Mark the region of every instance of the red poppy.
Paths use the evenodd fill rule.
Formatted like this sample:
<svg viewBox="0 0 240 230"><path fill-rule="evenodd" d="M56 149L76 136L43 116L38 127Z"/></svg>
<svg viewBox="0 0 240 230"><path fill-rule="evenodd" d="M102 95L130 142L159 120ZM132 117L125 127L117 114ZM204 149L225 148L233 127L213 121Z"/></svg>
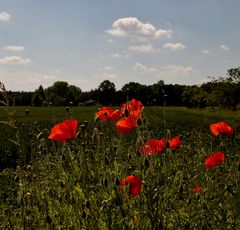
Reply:
<svg viewBox="0 0 240 230"><path fill-rule="evenodd" d="M120 184L120 188L123 189L123 187L129 184L130 185L129 190L129 194L130 192L131 197L134 197L140 194L142 186L142 179L137 176L136 176L130 175L132 176L127 176L125 180L123 180Z"/></svg>
<svg viewBox="0 0 240 230"><path fill-rule="evenodd" d="M95 112L95 117L98 118L100 118L102 120L108 120L115 121L118 117L120 113L119 110L114 110L109 107L105 106L107 107L102 107L96 114Z"/></svg>
<svg viewBox="0 0 240 230"><path fill-rule="evenodd" d="M211 132L216 136L221 135L219 134L223 134L232 135L233 133L233 128L229 126L226 122L219 122L217 123L211 124L210 127Z"/></svg>
<svg viewBox="0 0 240 230"><path fill-rule="evenodd" d="M128 116L130 114L135 112L133 111L141 111L145 108L144 107L141 102L136 100L137 99L132 99L131 101L124 104L122 104L121 110L121 114L124 116Z"/></svg>
<svg viewBox="0 0 240 230"><path fill-rule="evenodd" d="M175 150L180 147L181 143L181 137L180 136L176 136L176 137L170 139L169 142L169 146L170 148Z"/></svg>
<svg viewBox="0 0 240 230"><path fill-rule="evenodd" d="M148 156L152 154L157 155L155 154L162 153L165 149L167 140L165 139L167 138L163 138L161 139L151 139L149 140L143 145L139 148L139 151L145 153L147 157Z"/></svg>
<svg viewBox="0 0 240 230"><path fill-rule="evenodd" d="M116 121L118 118L120 114L120 111L117 109L115 110L110 114L109 115L108 119L112 121Z"/></svg>
<svg viewBox="0 0 240 230"><path fill-rule="evenodd" d="M68 140L73 139L76 135L77 130L78 122L77 120L65 120L65 121L58 124L51 128L51 133L48 138L54 140L58 141L59 142L65 142Z"/></svg>
<svg viewBox="0 0 240 230"><path fill-rule="evenodd" d="M223 153L220 151L216 151L205 160L206 168L210 169L214 167L219 165L224 162L225 157Z"/></svg>
<svg viewBox="0 0 240 230"><path fill-rule="evenodd" d="M192 190L193 193L201 192L202 190L202 189L201 185L196 185Z"/></svg>
<svg viewBox="0 0 240 230"><path fill-rule="evenodd" d="M130 133L133 127L130 119L126 117L124 117L120 119L116 124L117 131L121 133Z"/></svg>

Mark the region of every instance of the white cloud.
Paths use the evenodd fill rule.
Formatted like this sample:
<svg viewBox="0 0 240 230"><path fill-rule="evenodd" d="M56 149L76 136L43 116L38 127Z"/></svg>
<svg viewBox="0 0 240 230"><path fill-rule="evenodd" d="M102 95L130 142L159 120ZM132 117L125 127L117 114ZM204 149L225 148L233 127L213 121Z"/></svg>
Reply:
<svg viewBox="0 0 240 230"><path fill-rule="evenodd" d="M156 76L167 77L176 77L181 76L179 77L185 76L189 76L198 72L199 71L194 70L193 67L189 66L183 67L185 66L177 65L170 65L164 66L158 69L150 66L149 65L145 65L137 62L133 68L143 74L147 74Z"/></svg>
<svg viewBox="0 0 240 230"><path fill-rule="evenodd" d="M24 50L24 47L22 46L16 46L11 45L4 47L4 50L15 51L15 52L19 52Z"/></svg>
<svg viewBox="0 0 240 230"><path fill-rule="evenodd" d="M9 14L6 12L0 12L0 21L9 21L10 19L10 14Z"/></svg>
<svg viewBox="0 0 240 230"><path fill-rule="evenodd" d="M99 68L99 71L106 71L110 72L114 71L114 67L110 66L105 66L107 67Z"/></svg>
<svg viewBox="0 0 240 230"><path fill-rule="evenodd" d="M118 77L115 73L105 72L103 73L98 73L94 75L94 77L100 79L104 80L117 79Z"/></svg>
<svg viewBox="0 0 240 230"><path fill-rule="evenodd" d="M221 47L220 48L224 51L229 51L229 47L227 45L223 44L219 46Z"/></svg>
<svg viewBox="0 0 240 230"><path fill-rule="evenodd" d="M98 73L94 75L94 78L96 78L104 80L116 79L118 78L117 74L114 73L114 69L115 71L114 67L110 66L105 66L107 67L100 68L98 69Z"/></svg>
<svg viewBox="0 0 240 230"><path fill-rule="evenodd" d="M109 55L114 58L128 58L126 59L130 58L130 55L128 54L114 53Z"/></svg>
<svg viewBox="0 0 240 230"><path fill-rule="evenodd" d="M165 43L163 46L163 48L168 49L172 51L182 50L186 48L182 43Z"/></svg>
<svg viewBox="0 0 240 230"><path fill-rule="evenodd" d="M159 51L159 50L154 48L151 44L142 44L144 45L136 46L130 46L129 49L130 50L138 52L147 53L151 53Z"/></svg>
<svg viewBox="0 0 240 230"><path fill-rule="evenodd" d="M31 59L29 58L23 58L19 56L5 56L7 57L0 58L0 64L29 64L31 63Z"/></svg>
<svg viewBox="0 0 240 230"><path fill-rule="evenodd" d="M210 51L206 49L205 49L201 51L203 52L202 53L206 54L210 54Z"/></svg>
<svg viewBox="0 0 240 230"><path fill-rule="evenodd" d="M159 73L159 70L155 68L139 63L136 63L134 67L133 68L138 71L144 74L146 74L155 75Z"/></svg>
<svg viewBox="0 0 240 230"><path fill-rule="evenodd" d="M169 66L162 67L160 71L163 75L174 76L191 76L189 75L194 74L198 72L192 68L194 67L189 66L183 67L185 66L177 65L167 65Z"/></svg>
<svg viewBox="0 0 240 230"><path fill-rule="evenodd" d="M127 17L125 18L121 18L114 21L111 28L105 31L107 33L114 36L121 37L133 37L142 38L140 37L149 38L154 38L158 39L165 38L171 38L172 30L156 29L152 24L148 23L144 23L138 20L137 18L133 17Z"/></svg>

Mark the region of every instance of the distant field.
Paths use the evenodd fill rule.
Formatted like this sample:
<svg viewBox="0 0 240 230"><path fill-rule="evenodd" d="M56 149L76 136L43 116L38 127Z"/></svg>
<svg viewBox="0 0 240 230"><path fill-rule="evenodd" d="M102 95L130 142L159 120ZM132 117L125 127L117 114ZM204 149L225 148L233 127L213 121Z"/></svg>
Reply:
<svg viewBox="0 0 240 230"><path fill-rule="evenodd" d="M207 109L203 110L195 109L190 109L183 107L166 107L166 128L173 128L180 127L185 128L193 126L197 128L206 126L208 127L210 122L216 122L222 120L226 121L233 125L240 122L240 111L220 110ZM77 119L81 122L85 120L92 122L94 121L94 115L98 108L99 107L88 107L74 107L67 112L66 107L16 107L12 110L16 111L13 115L14 120L18 123L39 122L43 124L53 124L63 120L72 118ZM150 126L158 126L159 128L163 127L164 115L164 107L145 107L144 111L144 115ZM4 107L0 107L0 120L8 120L8 115L4 109ZM26 110L29 110L29 115L26 115Z"/></svg>

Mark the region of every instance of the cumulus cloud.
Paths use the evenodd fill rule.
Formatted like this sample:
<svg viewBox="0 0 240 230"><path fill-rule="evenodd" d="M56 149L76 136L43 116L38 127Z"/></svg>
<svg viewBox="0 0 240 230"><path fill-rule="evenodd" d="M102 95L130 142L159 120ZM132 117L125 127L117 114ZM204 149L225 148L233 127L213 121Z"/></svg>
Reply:
<svg viewBox="0 0 240 230"><path fill-rule="evenodd" d="M201 53L208 54L211 52L209 50L205 49L201 51L203 52Z"/></svg>
<svg viewBox="0 0 240 230"><path fill-rule="evenodd" d="M31 59L29 58L23 58L19 56L5 56L7 57L0 58L0 64L29 64L31 63Z"/></svg>
<svg viewBox="0 0 240 230"><path fill-rule="evenodd" d="M172 31L170 30L158 29L150 23L144 23L138 20L137 18L133 17L128 17L124 18L121 18L114 21L111 28L105 31L107 33L113 36L120 37L127 37L148 38L153 38L157 39L166 38L171 38Z"/></svg>
<svg viewBox="0 0 240 230"><path fill-rule="evenodd" d="M172 51L182 50L186 48L182 43L165 43L163 46L163 48L168 49Z"/></svg>
<svg viewBox="0 0 240 230"><path fill-rule="evenodd" d="M159 73L159 70L148 65L145 65L140 63L136 63L134 67L133 68L138 71L144 74L146 74L155 75Z"/></svg>
<svg viewBox="0 0 240 230"><path fill-rule="evenodd" d="M94 75L94 77L100 79L104 80L117 79L118 77L115 73L105 72L101 73L98 73Z"/></svg>
<svg viewBox="0 0 240 230"><path fill-rule="evenodd" d="M150 44L142 44L144 45L134 46L130 46L129 49L130 50L138 52L147 53L151 53L159 51L159 50L155 48Z"/></svg>
<svg viewBox="0 0 240 230"><path fill-rule="evenodd" d="M191 76L189 75L194 74L198 72L192 68L194 67L189 66L183 67L185 66L177 65L167 65L169 66L162 67L160 71L162 74L170 76Z"/></svg>
<svg viewBox="0 0 240 230"><path fill-rule="evenodd" d="M11 45L4 47L4 50L15 51L15 52L19 52L24 50L24 47L22 46L16 46Z"/></svg>
<svg viewBox="0 0 240 230"><path fill-rule="evenodd" d="M137 62L133 68L143 74L147 74L157 76L165 77L172 76L172 77L179 76L189 76L196 73L198 72L192 68L194 67L189 66L183 67L185 66L177 65L170 65L164 66L158 69L150 66L149 65L145 65Z"/></svg>
<svg viewBox="0 0 240 230"><path fill-rule="evenodd" d="M9 21L10 19L10 14L9 14L6 12L0 12L0 21Z"/></svg>
<svg viewBox="0 0 240 230"><path fill-rule="evenodd" d="M221 47L220 48L224 51L229 51L229 47L227 45L223 44L219 46Z"/></svg>
<svg viewBox="0 0 240 230"><path fill-rule="evenodd" d="M126 59L130 58L130 55L128 54L116 53L110 54L111 57L116 58L128 58Z"/></svg>
<svg viewBox="0 0 240 230"><path fill-rule="evenodd" d="M106 66L98 69L98 73L95 74L94 77L95 78L103 80L117 79L118 77L116 73L113 72L115 71L114 67L110 66Z"/></svg>
<svg viewBox="0 0 240 230"><path fill-rule="evenodd" d="M114 71L114 67L110 66L107 66L105 67L97 69L100 71L106 71L110 72Z"/></svg>

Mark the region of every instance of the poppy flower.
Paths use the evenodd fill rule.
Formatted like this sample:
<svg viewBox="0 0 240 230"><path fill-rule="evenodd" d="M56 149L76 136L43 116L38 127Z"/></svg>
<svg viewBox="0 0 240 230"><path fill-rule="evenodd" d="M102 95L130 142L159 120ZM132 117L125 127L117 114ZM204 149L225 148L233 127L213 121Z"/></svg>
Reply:
<svg viewBox="0 0 240 230"><path fill-rule="evenodd" d="M169 146L170 148L175 150L180 147L181 143L181 137L180 136L176 136L176 137L170 139L169 142Z"/></svg>
<svg viewBox="0 0 240 230"><path fill-rule="evenodd" d="M211 124L210 127L211 132L216 136L221 135L219 134L223 134L232 135L233 133L233 128L230 126L225 122L219 122L217 123Z"/></svg>
<svg viewBox="0 0 240 230"><path fill-rule="evenodd" d="M201 192L202 190L202 189L201 185L196 185L192 190L193 193Z"/></svg>
<svg viewBox="0 0 240 230"><path fill-rule="evenodd" d="M133 112L137 111L141 112L144 108L144 107L141 102L136 100L137 99L132 99L131 101L126 103L122 104L121 109L121 113L122 115L127 117L130 114L135 113Z"/></svg>
<svg viewBox="0 0 240 230"><path fill-rule="evenodd" d="M221 151L217 151L215 152L206 159L205 162L206 168L210 169L214 167L219 165L224 162L225 157L223 153Z"/></svg>
<svg viewBox="0 0 240 230"><path fill-rule="evenodd" d="M116 121L118 118L120 114L120 111L117 109L115 110L110 114L109 115L108 119L112 121Z"/></svg>
<svg viewBox="0 0 240 230"><path fill-rule="evenodd" d="M147 157L148 156L152 154L157 155L155 154L162 153L165 149L167 141L166 138L161 138L163 139L151 139L149 140L143 145L139 148L139 151L145 153Z"/></svg>
<svg viewBox="0 0 240 230"><path fill-rule="evenodd" d="M100 118L102 120L109 120L114 121L119 117L120 111L118 110L114 110L109 107L105 106L107 107L103 107L96 113L95 114L95 118Z"/></svg>
<svg viewBox="0 0 240 230"><path fill-rule="evenodd" d="M65 120L65 121L58 124L51 128L51 133L48 138L54 140L58 141L59 142L65 142L68 140L73 139L76 135L77 130L78 122L77 120Z"/></svg>
<svg viewBox="0 0 240 230"><path fill-rule="evenodd" d="M124 134L130 133L133 127L130 119L126 117L124 117L120 119L116 124L117 131L121 133L126 133Z"/></svg>
<svg viewBox="0 0 240 230"><path fill-rule="evenodd" d="M125 180L123 180L120 184L120 188L122 189L129 184L129 194L132 196L130 197L134 197L140 194L142 187L142 179L137 176L130 175L132 176L127 176Z"/></svg>

